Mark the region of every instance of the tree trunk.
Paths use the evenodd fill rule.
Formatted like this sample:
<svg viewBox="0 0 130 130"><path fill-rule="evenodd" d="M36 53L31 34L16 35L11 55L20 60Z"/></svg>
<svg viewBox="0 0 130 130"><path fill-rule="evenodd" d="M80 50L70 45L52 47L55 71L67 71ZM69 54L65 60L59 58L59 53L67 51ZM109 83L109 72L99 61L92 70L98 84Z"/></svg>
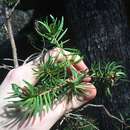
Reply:
<svg viewBox="0 0 130 130"><path fill-rule="evenodd" d="M117 61L121 61L126 68L128 73L129 79L130 79L130 45L130 35L128 26L127 22L127 18L124 11L124 5L121 0L64 0L65 4L66 14L68 22L68 25L70 25L69 29L73 31L71 31L72 37L72 43L78 47L79 49L80 47L81 52L86 55L85 62L89 65L95 61L100 61L104 60L111 61L115 60ZM103 103L112 113L116 115L120 112L125 112L129 115L130 101L129 99L130 95L130 88L121 85L114 89L113 92L113 97L111 101L110 101L106 98L101 96L99 93L96 98L95 103ZM101 130L115 130L116 126L115 128L113 121L108 118L106 118L106 116L103 111L97 113L100 114L98 118L99 124ZM101 99L100 102L97 98ZM99 111L101 110L98 110L95 112ZM119 92L120 89L120 94Z"/></svg>
<svg viewBox="0 0 130 130"><path fill-rule="evenodd" d="M104 60L111 61L115 60L117 61L121 61L126 68L128 73L128 78L130 79L130 40L130 36L129 29L127 23L127 18L125 14L123 4L121 0L58 0L53 2L51 0L47 1L45 0L44 5L42 0L28 0L30 1L22 0L23 6L18 8L24 8L24 10L30 9L34 9L34 16L31 22L35 20L36 18L43 17L51 13L55 16L59 16L64 15L64 9L65 9L66 15L65 13L66 19L64 19L68 21L67 25L70 31L72 40L73 46L77 46L86 57L85 60L86 64L89 66L95 61L100 61ZM125 118L125 112L130 117L130 110L129 112L130 104L130 87L125 86L121 85L113 89L113 97L110 101L109 98L105 97L98 93L94 103L99 104L104 104L109 110L112 114L119 117L119 112L123 113ZM117 122L108 118L104 111L94 109L89 111L87 108L87 113L90 112L90 115L94 114L99 125L100 130L117 130L117 125L119 128L119 130L122 130L119 123L115 125ZM27 43L26 40L27 38L24 39L20 37L17 43L17 47L21 49L17 51L21 54L19 55L25 58L27 56L32 52L34 52ZM7 54L10 50L10 46L5 46L5 45L0 47L0 60L5 54L6 58L12 54ZM29 32L32 30L33 22L29 27ZM126 4L130 2L127 0ZM64 1L64 8L62 2ZM27 7L26 1L29 5ZM27 27L24 31L28 29ZM128 15L128 10L127 13Z"/></svg>

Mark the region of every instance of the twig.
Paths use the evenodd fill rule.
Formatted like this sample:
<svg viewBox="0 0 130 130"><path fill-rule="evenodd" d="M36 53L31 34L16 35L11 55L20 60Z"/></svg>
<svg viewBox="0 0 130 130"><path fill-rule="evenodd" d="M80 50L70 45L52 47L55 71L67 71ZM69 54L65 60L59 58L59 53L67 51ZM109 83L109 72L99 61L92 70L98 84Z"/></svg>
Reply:
<svg viewBox="0 0 130 130"><path fill-rule="evenodd" d="M84 106L79 110L77 111L81 111L88 107L102 108L103 108L108 116L112 118L125 125L126 125L125 121L120 119L113 115L108 111L104 105L99 105L91 104L87 104Z"/></svg>
<svg viewBox="0 0 130 130"><path fill-rule="evenodd" d="M18 64L17 51L14 38L12 29L11 20L11 16L9 19L9 13L8 8L5 8L5 12L7 20L7 27L8 33L10 40L12 49L14 64L14 66L16 67L20 66Z"/></svg>
<svg viewBox="0 0 130 130"><path fill-rule="evenodd" d="M13 66L10 66L3 64L1 66L0 64L0 69L4 69L9 70L13 69Z"/></svg>
<svg viewBox="0 0 130 130"><path fill-rule="evenodd" d="M7 17L9 20L12 15L15 9L20 2L20 0L17 0L17 1L13 7L10 11L8 17Z"/></svg>
<svg viewBox="0 0 130 130"><path fill-rule="evenodd" d="M6 19L10 19L16 8L20 2L22 0L17 0L17 1L13 7L12 6L12 10L11 8L7 17L6 15ZM3 23L1 23L0 27L1 25L1 27L4 26L6 21L4 19Z"/></svg>
<svg viewBox="0 0 130 130"><path fill-rule="evenodd" d="M4 58L1 60L8 61L13 61L13 59L9 58ZM18 61L24 63L24 60L20 59L18 59Z"/></svg>
<svg viewBox="0 0 130 130"><path fill-rule="evenodd" d="M32 60L36 59L39 55L39 53L34 53L32 54L24 60L23 65L27 63Z"/></svg>

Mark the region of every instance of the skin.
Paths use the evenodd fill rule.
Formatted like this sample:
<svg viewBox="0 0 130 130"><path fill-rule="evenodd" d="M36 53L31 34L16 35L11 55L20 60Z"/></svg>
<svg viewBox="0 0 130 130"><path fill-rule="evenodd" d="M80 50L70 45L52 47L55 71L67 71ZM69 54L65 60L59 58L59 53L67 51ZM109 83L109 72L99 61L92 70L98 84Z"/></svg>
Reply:
<svg viewBox="0 0 130 130"><path fill-rule="evenodd" d="M84 78L83 83L84 84L86 88L85 93L86 91L86 96L82 97L73 97L71 101L67 102L67 98L65 97L60 101L62 102L57 102L52 108L52 109L47 112L44 112L40 115L42 116L36 116L35 120L34 118L32 118L30 119L25 121L21 126L18 124L17 124L12 127L5 127L2 125L2 121L3 122L9 123L12 119L6 114L5 110L6 110L6 106L8 103L9 99L4 100L6 99L5 98L10 96L11 88L11 84L14 83L15 83L22 87L26 85L24 84L23 80L25 79L30 83L35 85L37 82L37 80L32 69L36 69L37 68L37 64L32 61L19 67L10 71L3 82L0 87L0 130L18 130L16 129L23 130L49 130L64 114L77 108L88 102L94 98L95 98L96 94L96 88L90 83L91 78L87 76L88 77ZM78 56L77 56L73 59L72 55L69 52L62 50L66 56L61 55L61 54L58 53L61 51L59 48L54 48L56 49L51 50L45 55L44 62L47 60L48 56L49 55L50 55L55 58L59 61L65 60L65 56L69 60L73 60L78 61L80 57ZM88 69L84 62L82 61L81 61L76 64L72 65L80 74L80 71L88 71ZM7 109L8 111L9 109L9 108Z"/></svg>

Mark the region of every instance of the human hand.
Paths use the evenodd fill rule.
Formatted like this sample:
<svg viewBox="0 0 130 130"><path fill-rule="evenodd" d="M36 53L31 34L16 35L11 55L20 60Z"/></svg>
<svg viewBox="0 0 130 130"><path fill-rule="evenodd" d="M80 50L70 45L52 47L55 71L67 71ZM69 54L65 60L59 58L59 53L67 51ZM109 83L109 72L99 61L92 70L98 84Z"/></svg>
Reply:
<svg viewBox="0 0 130 130"><path fill-rule="evenodd" d="M65 113L77 108L81 106L91 100L96 96L96 88L90 83L89 83L91 79L90 77L87 77L83 79L83 82L86 87L86 96L82 97L78 97L82 100L78 100L76 96L73 96L72 100L71 100L68 102L67 98L64 98L60 103L56 104L52 107L52 109L45 113L44 111L41 116L42 117L36 116L36 118L34 120L33 117L28 121L28 120L25 121L19 129L22 130L48 130L55 124L57 120L61 118ZM4 121L8 122L8 120L10 120L8 116L6 116L6 118L2 116L5 112L5 108L4 107L8 104L8 100L5 100L6 97L9 97L10 92L12 91L11 84L14 83L22 87L26 85L25 84L23 81L24 80L28 81L30 83L35 85L37 83L37 79L34 73L34 71L32 70L37 68L36 64L32 63L34 62L32 61L15 69L10 71L3 82L0 87L0 122ZM48 55L50 55L55 58L56 57L58 56L57 60L59 61L63 61L65 57L63 55L59 55L60 48L56 48L54 49L49 51L45 56L44 62L45 61L46 61L48 57ZM76 64L72 65L78 72L83 71L88 71L88 69L86 65L85 65L83 61L81 61ZM79 56L78 55L75 59L71 59L73 58L70 54L69 52L65 51L64 52L66 55L68 60L78 60L79 58ZM16 130L19 126L17 123L12 129L12 130ZM0 126L0 130L8 130L11 128L2 128L2 126Z"/></svg>

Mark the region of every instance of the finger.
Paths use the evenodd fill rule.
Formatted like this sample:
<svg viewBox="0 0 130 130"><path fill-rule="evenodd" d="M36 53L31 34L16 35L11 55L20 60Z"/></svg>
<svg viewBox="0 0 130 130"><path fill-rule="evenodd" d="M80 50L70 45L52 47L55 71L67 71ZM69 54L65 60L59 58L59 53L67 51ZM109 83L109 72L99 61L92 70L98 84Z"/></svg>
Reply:
<svg viewBox="0 0 130 130"><path fill-rule="evenodd" d="M80 61L77 63L73 65L78 71L84 71L88 72L89 70L87 66L86 65L82 59L81 61Z"/></svg>
<svg viewBox="0 0 130 130"><path fill-rule="evenodd" d="M86 65L82 59L81 61L80 61L77 63L73 65L78 72L80 73L81 72L85 72L87 74L89 70L87 66ZM91 77L89 75L85 75L87 76L82 80L85 82L90 82L91 81Z"/></svg>
<svg viewBox="0 0 130 130"><path fill-rule="evenodd" d="M74 55L71 53L62 49L58 48L53 48L55 49L50 50L45 57L45 60L47 60L49 56L51 56L55 58L56 58L57 61L63 61L67 59L67 60L72 61L75 63L77 64L73 64L74 67L79 71L84 71L88 72L89 70L87 66L86 65L82 59L81 61L81 57L78 55ZM78 63L76 63L77 61Z"/></svg>
<svg viewBox="0 0 130 130"><path fill-rule="evenodd" d="M82 82L86 82L87 83L91 81L93 79L88 75L86 75L85 78L82 79ZM70 68L67 68L67 72L70 76L70 79L76 79L72 76L72 72ZM76 70L75 67L74 68L71 64L71 68L72 68L80 74L81 74L81 72Z"/></svg>
<svg viewBox="0 0 130 130"><path fill-rule="evenodd" d="M78 73L85 72L87 74L87 73L89 70L87 66L86 65L82 59L81 61L80 61L77 63L73 65L73 69L74 67L76 71L77 70ZM86 82L90 82L91 81L91 77L88 75L86 75L86 77L81 81Z"/></svg>
<svg viewBox="0 0 130 130"><path fill-rule="evenodd" d="M67 72L71 77L72 75L71 69L70 69L71 67L72 68L79 73L80 75L81 73L81 71L77 70L75 66L73 65L71 65L70 68L66 68L68 69L67 70ZM88 75L86 75L85 78L84 77L82 81L85 82L90 82L91 81L91 77ZM86 70L85 68L85 71L88 71L88 69ZM81 69L80 68L80 70L81 70ZM82 70L83 72L83 69ZM72 77L72 79L73 79L73 78Z"/></svg>
<svg viewBox="0 0 130 130"><path fill-rule="evenodd" d="M55 48L49 51L48 52L45 56L45 61L47 61L48 57L51 56L57 60L58 61L62 61L67 60L73 62L71 63L76 63L72 65L76 68L77 71L84 71L88 72L89 70L87 66L86 65L82 59L81 61L81 57L78 55L74 55L71 53L60 48Z"/></svg>
<svg viewBox="0 0 130 130"><path fill-rule="evenodd" d="M82 81L88 83L86 82L90 82L92 79L88 74Z"/></svg>
<svg viewBox="0 0 130 130"><path fill-rule="evenodd" d="M67 58L62 54L64 53L65 55L65 51L63 49L59 48L55 48L53 49L48 51L45 56L44 58L44 62L46 62L50 56L54 58L54 60L58 61L56 62L63 61ZM67 54L68 55L69 55L68 51ZM62 50L63 53L61 53Z"/></svg>
<svg viewBox="0 0 130 130"><path fill-rule="evenodd" d="M70 101L69 102L67 106L66 112L67 111L68 112L74 109L78 108L91 100L95 98L97 91L96 93L96 89L95 86L90 83L86 83L84 84L86 88L85 91L85 93L86 95L79 97L73 96L72 100Z"/></svg>
<svg viewBox="0 0 130 130"><path fill-rule="evenodd" d="M59 62L67 60L72 62L73 63L79 62L78 61L82 58L78 55L75 55L68 51L66 51L61 48L55 48L51 50L47 52L47 53L44 58L45 63L49 57L50 56L54 58L55 60Z"/></svg>

